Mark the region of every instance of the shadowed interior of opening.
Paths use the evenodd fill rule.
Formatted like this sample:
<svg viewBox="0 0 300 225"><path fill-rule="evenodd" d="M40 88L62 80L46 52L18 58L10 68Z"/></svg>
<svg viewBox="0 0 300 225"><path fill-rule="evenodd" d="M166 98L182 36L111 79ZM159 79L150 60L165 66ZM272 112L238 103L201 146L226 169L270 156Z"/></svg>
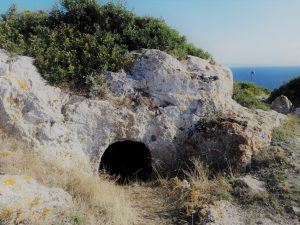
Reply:
<svg viewBox="0 0 300 225"><path fill-rule="evenodd" d="M135 179L142 180L146 180L150 175L152 171L150 150L143 144L144 143L131 141L125 140L127 141L122 141L111 144L106 150L103 155L101 159L100 168L98 169L102 170L105 169L109 174L115 176L119 176L119 181L123 182Z"/></svg>

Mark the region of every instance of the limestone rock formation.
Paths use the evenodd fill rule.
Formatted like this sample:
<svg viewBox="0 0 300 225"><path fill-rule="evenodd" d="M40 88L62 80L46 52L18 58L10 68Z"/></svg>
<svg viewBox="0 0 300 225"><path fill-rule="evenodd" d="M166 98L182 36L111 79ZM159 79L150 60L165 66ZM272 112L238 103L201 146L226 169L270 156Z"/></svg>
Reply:
<svg viewBox="0 0 300 225"><path fill-rule="evenodd" d="M8 175L0 175L0 218L2 222L6 222L8 224L35 224L37 223L48 224L47 221L55 222L59 215L63 215L66 211L72 207L72 197L61 189L53 188L48 188L39 184L32 178L28 176Z"/></svg>
<svg viewBox="0 0 300 225"><path fill-rule="evenodd" d="M273 112L266 112L259 110L252 112L241 106L232 100L233 79L230 70L220 65L213 65L207 61L190 55L186 61L181 62L166 53L156 50L143 50L132 53L138 58L130 72L107 73L104 75L109 92L105 99L95 100L79 96L73 96L47 84L42 78L33 64L33 59L28 57L11 57L4 51L0 51L0 125L7 131L15 134L31 143L36 151L48 158L56 160L64 167L72 166L89 171L98 171L101 157L110 144L123 140L132 140L144 143L150 150L152 157L153 165L162 167L175 166L179 159L192 155L206 157L213 162L221 158L223 162L245 165L250 162L252 154L270 142L271 130L278 125L286 116Z"/></svg>
<svg viewBox="0 0 300 225"><path fill-rule="evenodd" d="M273 101L271 105L271 109L272 109L278 112L286 115L291 112L293 106L291 102L286 96L282 95L280 95Z"/></svg>
<svg viewBox="0 0 300 225"><path fill-rule="evenodd" d="M210 119L204 118L198 121L191 133L190 137L186 140L185 145L187 149L187 153L196 157L200 155L207 162L220 168L225 167L245 166L250 163L253 153L261 150L265 146L269 144L271 137L271 132L272 128L278 126L279 122L282 117L273 111L268 112L261 110L252 113L237 105L232 102L232 108L224 114L215 118L214 117Z"/></svg>

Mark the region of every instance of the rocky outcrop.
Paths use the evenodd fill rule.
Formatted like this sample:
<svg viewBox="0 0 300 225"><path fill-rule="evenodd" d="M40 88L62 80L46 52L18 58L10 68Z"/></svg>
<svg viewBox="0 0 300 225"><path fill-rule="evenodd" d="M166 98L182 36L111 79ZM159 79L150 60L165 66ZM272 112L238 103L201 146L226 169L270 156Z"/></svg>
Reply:
<svg viewBox="0 0 300 225"><path fill-rule="evenodd" d="M48 188L37 183L34 179L29 176L5 175L0 175L0 221L9 224L34 224L38 223L47 224L51 222L51 224L59 219L59 215L64 215L73 205L71 196L61 189L53 188Z"/></svg>
<svg viewBox="0 0 300 225"><path fill-rule="evenodd" d="M79 96L74 96L65 93L57 88L47 85L33 65L33 59L19 56L12 58L4 51L0 51L0 124L8 132L12 132L33 145L35 150L50 159L54 159L64 166L73 166L89 171L97 171L102 155L109 145L120 140L134 140L144 143L150 150L152 157L153 165L162 167L173 166L183 157L188 157L192 155L205 156L213 161L226 155L226 163L233 163L246 164L250 162L252 153L270 142L272 128L279 125L284 116L275 112L266 112L259 110L252 113L231 99L233 84L231 72L223 66L210 64L209 61L190 56L184 63L165 53L157 50L143 50L135 53L137 60L130 72L108 73L104 75L109 92L105 99L94 100Z"/></svg>
<svg viewBox="0 0 300 225"><path fill-rule="evenodd" d="M223 168L240 166L244 167L250 163L253 153L259 151L268 144L271 138L271 132L272 128L279 125L280 118L285 118L279 116L277 112L272 111L268 112L260 110L251 113L236 104L232 103L232 108L224 114L218 115L212 118L204 118L199 121L192 130L190 136L185 143L187 154L192 155L196 157L200 155L200 157L209 163L220 168Z"/></svg>
<svg viewBox="0 0 300 225"><path fill-rule="evenodd" d="M292 108L293 106L291 102L286 96L282 95L280 95L273 101L271 105L271 109L272 109L278 112L286 115L292 111Z"/></svg>

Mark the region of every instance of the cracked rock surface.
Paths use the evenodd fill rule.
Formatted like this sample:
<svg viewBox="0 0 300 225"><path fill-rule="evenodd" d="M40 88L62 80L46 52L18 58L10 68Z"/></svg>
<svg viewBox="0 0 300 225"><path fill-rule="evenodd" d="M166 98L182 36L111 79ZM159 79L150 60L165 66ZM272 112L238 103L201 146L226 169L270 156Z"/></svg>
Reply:
<svg viewBox="0 0 300 225"><path fill-rule="evenodd" d="M22 224L24 223L35 224L41 221L45 222L50 221L55 221L57 216L63 214L72 207L73 203L70 195L61 189L57 188L49 188L39 184L30 176L10 175L0 175L0 215L1 219L5 219L10 224Z"/></svg>
<svg viewBox="0 0 300 225"><path fill-rule="evenodd" d="M104 76L109 91L104 99L97 100L68 94L57 88L50 86L42 78L33 64L33 58L21 56L11 58L4 50L0 50L0 125L8 132L16 135L32 144L33 148L47 158L56 160L64 167L70 166L93 172L97 171L102 155L109 145L119 140L132 140L144 143L150 150L154 166L169 168L175 166L182 158L196 155L208 160L213 163L221 158L231 163L245 165L251 161L251 157L254 151L259 151L262 146L269 144L273 128L280 125L285 116L274 111L267 112L260 110L252 112L236 103L232 98L233 81L231 71L224 67L196 57L190 56L182 62L167 54L158 50L143 49L132 53L138 58L130 72L121 71L117 73L107 72Z"/></svg>

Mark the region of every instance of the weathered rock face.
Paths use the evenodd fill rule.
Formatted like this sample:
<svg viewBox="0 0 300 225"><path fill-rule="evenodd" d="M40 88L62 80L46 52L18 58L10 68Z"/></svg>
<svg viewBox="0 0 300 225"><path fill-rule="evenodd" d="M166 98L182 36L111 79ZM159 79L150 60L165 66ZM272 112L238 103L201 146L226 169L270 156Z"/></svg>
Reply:
<svg viewBox="0 0 300 225"><path fill-rule="evenodd" d="M232 108L225 114L208 120L204 118L199 121L191 132L190 136L185 143L187 153L196 157L200 155L202 159L215 166L223 168L240 166L243 167L250 163L253 153L259 151L268 144L271 138L271 132L272 128L279 125L280 117L277 112L272 111L268 112L261 110L251 113L236 104L232 103Z"/></svg>
<svg viewBox="0 0 300 225"><path fill-rule="evenodd" d="M82 169L97 171L101 157L108 146L114 142L127 139L142 142L148 147L151 153L154 165L161 166L174 166L181 157L191 154L201 155L205 154L212 158L222 157L226 151L230 151L229 161L245 164L249 163L253 151L258 151L260 147L269 143L272 128L279 125L284 116L275 112L269 112L257 111L252 113L239 105L231 99L233 84L231 72L227 69L219 65L212 65L207 61L191 56L184 62L180 62L173 57L163 52L156 50L143 50L134 53L137 57L137 61L130 72L108 73L104 75L109 91L107 98L102 100L93 100L78 96L72 96L46 84L32 64L33 59L26 57L10 58L4 51L0 52L0 125L8 131L16 134L32 143L35 149L50 159L58 160L64 166L75 166ZM205 130L199 129L199 124L206 120L208 125L211 118L216 117L221 111L226 119L216 126L207 125Z"/></svg>
<svg viewBox="0 0 300 225"><path fill-rule="evenodd" d="M293 106L291 102L286 96L282 95L280 95L273 101L271 105L271 109L272 109L278 112L286 115L291 112Z"/></svg>
<svg viewBox="0 0 300 225"><path fill-rule="evenodd" d="M63 215L66 211L70 209L73 205L71 196L61 189L53 188L48 188L39 184L32 178L28 176L6 175L0 175L0 220L9 224L24 224L22 223L34 224L38 223L48 224L47 221L50 222L56 221L59 215Z"/></svg>

